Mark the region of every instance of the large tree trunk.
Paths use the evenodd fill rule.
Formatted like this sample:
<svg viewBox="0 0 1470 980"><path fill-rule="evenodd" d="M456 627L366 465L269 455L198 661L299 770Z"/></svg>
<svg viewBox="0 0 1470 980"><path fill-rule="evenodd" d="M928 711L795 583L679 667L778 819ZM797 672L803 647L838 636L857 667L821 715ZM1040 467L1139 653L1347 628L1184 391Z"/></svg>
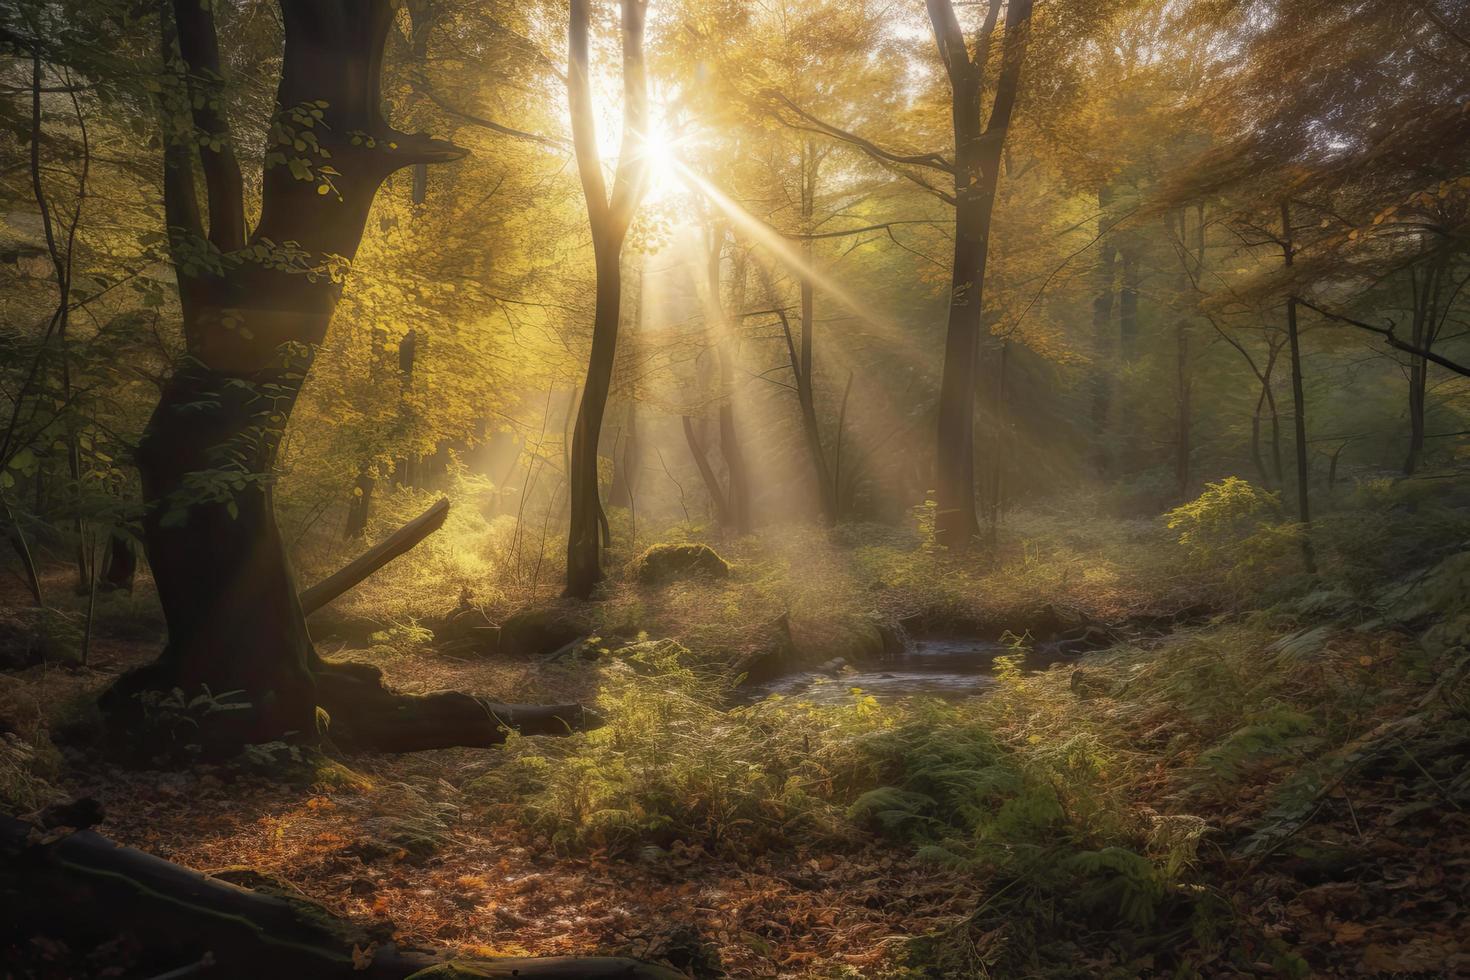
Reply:
<svg viewBox="0 0 1470 980"><path fill-rule="evenodd" d="M383 44L394 15L391 0L325 0L281 5L287 40L277 101L284 149L266 158L259 225L246 235L243 187L227 128L209 89L220 83L220 62L210 8L188 0L176 0L173 18L164 17L165 60L180 56L188 66L195 126L215 138L198 156L208 196L208 241L227 260L213 268L195 261L207 232L194 190L195 144L170 141L165 150L165 208L176 265L189 356L169 380L136 451L145 497L144 539L170 635L160 659L123 677L101 699L106 718L128 732L169 738L163 701L176 689L189 701L208 692L216 705L234 708L193 714L187 737L209 751L226 751L245 742L313 738L330 723L332 735L369 747L391 749L492 742L518 722L542 731L554 716L564 727L588 723L573 705L528 710L488 704L466 695L411 697L388 692L373 668L325 663L314 651L271 503L276 452L316 346L323 340L378 186L399 167L456 159L464 153L446 143L394 131L382 117L378 82ZM299 181L287 165L306 130L317 140L302 159L314 179ZM294 254L281 255L283 242L294 242Z"/></svg>
<svg viewBox="0 0 1470 980"><path fill-rule="evenodd" d="M972 56L949 0L928 0L927 6L939 52L950 79L955 155L954 166L956 225L949 310L938 409L936 448L936 540L957 551L967 550L979 529L976 511L974 440L977 358L983 321L983 293L991 218L998 184L1001 154L1014 108L1031 16L1031 0L1011 0L1007 3L1002 67L988 121L982 126L987 51L1000 4L991 2L979 46Z"/></svg>

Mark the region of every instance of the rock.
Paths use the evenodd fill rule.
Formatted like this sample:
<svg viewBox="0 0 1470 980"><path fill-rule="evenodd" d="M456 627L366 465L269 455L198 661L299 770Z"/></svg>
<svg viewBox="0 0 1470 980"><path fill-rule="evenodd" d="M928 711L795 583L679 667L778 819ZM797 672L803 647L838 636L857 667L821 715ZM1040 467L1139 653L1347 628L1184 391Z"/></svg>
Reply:
<svg viewBox="0 0 1470 980"><path fill-rule="evenodd" d="M734 672L745 676L744 683L751 684L761 683L789 673L793 668L793 647L791 635L789 616L784 613L764 626L761 632L760 641L755 651L738 664Z"/></svg>
<svg viewBox="0 0 1470 980"><path fill-rule="evenodd" d="M838 658L849 664L869 664L882 660L886 650L884 638L876 623L868 618L853 617L833 620L810 620L795 617L790 624L793 658L796 665L812 665L825 664Z"/></svg>
<svg viewBox="0 0 1470 980"><path fill-rule="evenodd" d="M549 606L523 610L512 615L501 624L498 634L498 652L505 656L532 657L549 654L593 632L593 621L587 610L575 602L559 602Z"/></svg>
<svg viewBox="0 0 1470 980"><path fill-rule="evenodd" d="M1084 630L1092 624L1085 615L1075 610L1063 608L1050 603L1044 603L1024 610L1018 618L1018 622L1008 628L1017 635L1029 634L1035 642L1052 642Z"/></svg>
<svg viewBox="0 0 1470 980"><path fill-rule="evenodd" d="M644 586L664 584L673 581L700 577L719 578L728 577L730 570L730 564L705 544L686 543L682 544L654 544L628 565L628 576Z"/></svg>
<svg viewBox="0 0 1470 980"><path fill-rule="evenodd" d="M471 607L457 609L442 621L427 624L434 634L434 646L442 652L463 657L483 656L497 652L500 645L502 627L490 621L482 610Z"/></svg>

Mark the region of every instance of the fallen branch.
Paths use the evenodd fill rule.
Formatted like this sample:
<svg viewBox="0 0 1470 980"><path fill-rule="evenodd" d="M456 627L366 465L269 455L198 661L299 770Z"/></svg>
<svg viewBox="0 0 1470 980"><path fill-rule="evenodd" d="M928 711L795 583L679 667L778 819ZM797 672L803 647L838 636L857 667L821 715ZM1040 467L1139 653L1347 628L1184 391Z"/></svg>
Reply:
<svg viewBox="0 0 1470 980"><path fill-rule="evenodd" d="M555 980L675 980L682 976L670 969L627 958L563 956L456 961L443 954L401 947L391 942L391 929L375 929L335 917L316 903L289 893L247 889L114 842L90 830L46 830L29 822L0 817L0 921L49 938L64 929L66 941L104 941L124 932L141 944L150 966L162 962L165 974L177 964L191 964L209 976L263 976L390 980L444 977L516 977Z"/></svg>
<svg viewBox="0 0 1470 980"><path fill-rule="evenodd" d="M447 518L449 503L448 498L441 498L421 515L408 523L343 568L302 592L299 598L304 615L310 615L355 586L394 559L409 551L430 534L439 529Z"/></svg>

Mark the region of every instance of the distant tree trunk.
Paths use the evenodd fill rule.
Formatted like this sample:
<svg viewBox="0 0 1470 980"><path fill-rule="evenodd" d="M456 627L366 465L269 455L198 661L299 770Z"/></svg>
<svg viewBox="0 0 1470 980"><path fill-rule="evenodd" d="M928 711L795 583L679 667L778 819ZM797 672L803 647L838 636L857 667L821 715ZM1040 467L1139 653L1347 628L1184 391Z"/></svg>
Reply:
<svg viewBox="0 0 1470 980"><path fill-rule="evenodd" d="M730 527L729 505L724 491L709 461L706 450L696 433L693 420L685 414L680 418L685 438L715 510L717 522L723 527Z"/></svg>
<svg viewBox="0 0 1470 980"><path fill-rule="evenodd" d="M1176 486L1181 497L1188 493L1190 482L1190 468L1192 413L1192 388L1190 346L1191 317L1181 308L1176 325L1176 444L1175 468ZM1178 215L1178 236L1180 256L1179 294L1181 298L1189 295L1188 286L1191 280L1197 284L1202 280L1205 258L1205 230L1203 204L1197 207L1194 250L1192 258L1187 240L1188 212L1181 209ZM1192 276L1189 267L1192 260L1193 266Z"/></svg>
<svg viewBox="0 0 1470 980"><path fill-rule="evenodd" d="M749 476L735 416L734 395L735 389L736 331L723 299L721 268L727 228L719 219L711 219L706 222L706 325L714 346L720 396L717 412L720 452L726 470L726 490L719 494L724 502L720 520L723 529L739 535L749 534L752 529ZM747 273L744 256L738 254L732 262L731 287L731 302L737 311L743 306ZM711 488L713 494L717 481Z"/></svg>
<svg viewBox="0 0 1470 980"><path fill-rule="evenodd" d="M1269 489L1272 485L1270 477L1261 454L1261 433L1262 411L1265 400L1266 386L1263 382L1256 402L1251 422L1250 452L1252 461L1262 486Z"/></svg>
<svg viewBox="0 0 1470 980"><path fill-rule="evenodd" d="M413 387L418 345L417 330L410 329L399 343L398 354L398 364L400 389L399 424L411 437L413 426L413 412L408 399ZM418 487L419 454L410 452L398 460L395 467L394 484L401 487Z"/></svg>
<svg viewBox="0 0 1470 980"><path fill-rule="evenodd" d="M1138 246L1134 244L1120 248L1121 274L1119 297L1119 345L1121 362L1126 372L1134 366L1138 357L1139 335L1139 267ZM1133 473L1139 465L1140 443L1134 400L1123 396L1120 400L1119 420L1120 440L1120 465L1124 472Z"/></svg>
<svg viewBox="0 0 1470 980"><path fill-rule="evenodd" d="M1122 282L1119 298L1120 315L1119 322L1120 346L1123 360L1131 365L1138 357L1139 328L1138 311L1140 281L1138 251L1135 246L1122 250Z"/></svg>
<svg viewBox="0 0 1470 980"><path fill-rule="evenodd" d="M817 491L817 501L824 524L834 526L838 520L836 500L837 487L830 477L821 438L819 422L815 406L814 347L815 324L814 311L814 285L811 274L803 274L800 278L801 343L799 359L793 358L793 371L804 434ZM802 148L801 185L801 212L802 230L807 236L802 243L807 270L813 269L814 242L812 238L816 192L820 158L811 140L804 140ZM790 345L789 328L782 313L782 319Z"/></svg>
<svg viewBox="0 0 1470 980"><path fill-rule="evenodd" d="M1006 406L1007 396L1006 387L1007 381L1008 339L1002 338L999 345L994 396L992 410L994 437L993 458L990 473L988 543L993 552L998 544L998 529L1002 508L1003 473L1008 425Z"/></svg>
<svg viewBox="0 0 1470 980"><path fill-rule="evenodd" d="M1312 543L1309 492L1309 466L1304 393L1299 337L1296 297L1294 293L1287 297L1287 330L1291 368L1294 413L1297 496L1299 521L1303 526L1302 550L1304 567L1309 574L1316 574L1316 562ZM1281 208L1283 262L1289 269L1294 263L1294 246L1289 203L1282 201Z"/></svg>
<svg viewBox="0 0 1470 980"><path fill-rule="evenodd" d="M98 577L99 584L110 591L132 592L137 568L137 553L133 538L114 530L110 532L102 567Z"/></svg>
<svg viewBox="0 0 1470 980"><path fill-rule="evenodd" d="M366 530L371 508L372 495L376 483L374 463L365 463L360 468L348 506L348 512L343 536L349 540L363 536Z"/></svg>
<svg viewBox="0 0 1470 980"><path fill-rule="evenodd" d="M597 282L592 346L571 448L569 483L570 519L567 550L567 597L587 599L602 579L601 550L606 524L598 477L598 446L615 362L621 298L621 252L631 220L643 192L647 161L639 146L649 117L643 48L647 0L621 0L624 111L623 142L610 198L598 149L589 70L589 32L590 0L572 0L570 14L568 91L575 154L591 226Z"/></svg>
<svg viewBox="0 0 1470 980"><path fill-rule="evenodd" d="M1272 469L1277 487L1284 486L1284 470L1280 418L1280 414L1275 396L1273 382L1274 370L1280 354L1281 344L1278 342L1271 347L1263 374L1263 393L1268 405L1271 435Z"/></svg>
<svg viewBox="0 0 1470 980"><path fill-rule="evenodd" d="M43 168L40 154L43 136L42 116L43 63L39 47L32 56L31 117L28 138L30 180L57 286L57 303L51 318L46 340L55 335L59 358L65 448L72 495L81 496L81 457L75 417L68 332L70 319L74 244L86 195L91 156L89 140L84 117L78 107L77 120L81 144L81 165L77 181L76 202L68 225L64 227L64 240L59 240L43 182ZM75 511L72 522L74 535L78 593L88 591L94 578L87 547L83 521L80 511Z"/></svg>
<svg viewBox="0 0 1470 980"><path fill-rule="evenodd" d="M849 368L840 403L836 428L832 470L833 490L833 504L836 520L840 521L843 515L842 472L844 435L846 426L849 400L855 373Z"/></svg>
<svg viewBox="0 0 1470 980"><path fill-rule="evenodd" d="M1442 252L1430 262L1421 282L1418 270L1410 269L1413 310L1410 344L1414 347L1429 352L1437 339L1441 288L1447 263L1448 252ZM1403 467L1404 475L1414 475L1424 448L1427 392L1428 361L1421 355L1410 355L1408 406L1410 429L1409 447Z"/></svg>
<svg viewBox="0 0 1470 980"><path fill-rule="evenodd" d="M988 49L1000 7L1000 0L992 0L973 56L950 0L926 0L937 47L950 79L953 132L955 141L954 175L956 222L950 302L939 398L937 429L936 541L957 551L967 550L978 531L974 445L977 358L982 327L983 295L991 217L999 180L1001 154L1015 104L1031 19L1032 0L1008 0L1001 70L988 120L982 125Z"/></svg>
<svg viewBox="0 0 1470 980"><path fill-rule="evenodd" d="M638 394L636 382L628 383L624 396L624 421L621 447L614 446L612 478L608 496L608 505L632 509L642 469L642 445L639 433L638 416ZM625 374L631 370L636 372L636 345L642 325L642 300L643 264L641 254L638 265L637 285L633 289L633 308L628 318L628 334L621 359Z"/></svg>
<svg viewBox="0 0 1470 980"><path fill-rule="evenodd" d="M1106 233L1110 219L1108 211L1113 196L1110 188L1103 186L1098 193L1098 235L1100 240L1098 260L1094 270L1094 295L1092 311L1093 343L1093 361L1091 373L1091 430L1094 443L1094 466L1098 476L1107 476L1112 464L1107 444L1112 395L1112 380L1114 345L1111 322L1116 285L1117 249Z"/></svg>

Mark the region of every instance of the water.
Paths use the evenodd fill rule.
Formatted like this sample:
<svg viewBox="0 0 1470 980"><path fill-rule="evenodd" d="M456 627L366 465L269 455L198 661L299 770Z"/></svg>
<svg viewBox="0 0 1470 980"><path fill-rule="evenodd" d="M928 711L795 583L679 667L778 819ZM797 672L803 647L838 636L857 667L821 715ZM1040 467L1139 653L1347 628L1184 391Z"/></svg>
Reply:
<svg viewBox="0 0 1470 980"><path fill-rule="evenodd" d="M903 653L892 656L872 667L829 675L805 671L780 677L748 688L746 693L756 700L771 694L802 698L821 703L838 703L851 699L850 689L857 688L881 701L917 695L953 700L982 695L995 686L993 658L1014 652L1010 647L990 641L954 638L916 640ZM1071 658L1042 649L1028 652L1023 663L1024 670L1040 670Z"/></svg>

